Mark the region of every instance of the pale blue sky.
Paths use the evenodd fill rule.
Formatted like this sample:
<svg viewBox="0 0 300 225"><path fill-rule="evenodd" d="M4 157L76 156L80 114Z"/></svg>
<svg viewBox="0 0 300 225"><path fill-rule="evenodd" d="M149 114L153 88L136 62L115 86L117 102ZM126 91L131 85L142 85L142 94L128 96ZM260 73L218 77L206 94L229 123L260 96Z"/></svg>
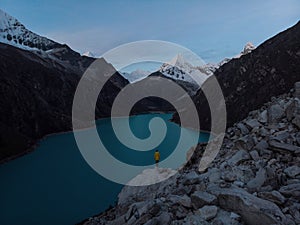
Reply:
<svg viewBox="0 0 300 225"><path fill-rule="evenodd" d="M248 40L257 45L281 31L295 24L300 18L300 0L254 0L250 1L238 0L209 0L205 1L197 0L182 1L170 0L166 1L160 0L103 1L97 0L76 1L66 0L54 0L50 1L40 0L0 0L0 8L20 20L27 28L60 42L65 43L79 52L91 51L99 55L112 48L128 42L149 39L169 41L182 45L192 50L208 62L216 62L226 57L231 57L239 53Z"/></svg>

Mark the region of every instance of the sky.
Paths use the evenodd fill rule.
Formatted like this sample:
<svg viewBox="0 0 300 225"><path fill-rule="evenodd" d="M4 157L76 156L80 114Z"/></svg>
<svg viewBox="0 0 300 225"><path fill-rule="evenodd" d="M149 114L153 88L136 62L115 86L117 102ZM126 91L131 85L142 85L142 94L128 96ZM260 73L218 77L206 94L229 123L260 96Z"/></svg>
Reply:
<svg viewBox="0 0 300 225"><path fill-rule="evenodd" d="M65 43L75 50L81 53L89 51L99 56L118 45L141 40L160 40L173 42L192 50L207 62L218 62L227 57L233 57L239 53L247 42L251 42L256 46L273 36L298 22L300 18L300 0L209 0L205 1L199 0L178 1L174 0L131 0L125 1L83 0L54 0L50 1L40 0L0 0L0 8L16 18L31 30L61 43Z"/></svg>

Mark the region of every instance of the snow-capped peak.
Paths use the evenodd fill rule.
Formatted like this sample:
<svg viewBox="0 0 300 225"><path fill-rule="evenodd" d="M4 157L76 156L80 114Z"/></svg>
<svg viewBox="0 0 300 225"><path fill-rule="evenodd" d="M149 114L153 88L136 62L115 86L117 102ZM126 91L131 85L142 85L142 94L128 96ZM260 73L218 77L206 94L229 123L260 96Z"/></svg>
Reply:
<svg viewBox="0 0 300 225"><path fill-rule="evenodd" d="M244 47L243 51L240 53L244 55L249 53L256 48L251 42L248 42Z"/></svg>
<svg viewBox="0 0 300 225"><path fill-rule="evenodd" d="M233 57L234 58L240 58L240 57L249 53L255 49L256 48L251 42L247 42L243 49L243 51L239 52L241 53Z"/></svg>
<svg viewBox="0 0 300 225"><path fill-rule="evenodd" d="M95 54L91 53L93 52L88 51L84 53L83 52L82 56L93 57L91 58L96 58Z"/></svg>
<svg viewBox="0 0 300 225"><path fill-rule="evenodd" d="M165 63L160 67L159 71L164 75L173 79L186 81L192 83L202 83L208 76L212 74L211 72L205 69L201 66L197 66L197 67L192 65L188 62L184 58L181 54L177 54L170 62ZM199 81L195 82L195 77Z"/></svg>
<svg viewBox="0 0 300 225"><path fill-rule="evenodd" d="M182 55L183 54L178 54L167 64L181 68L186 68L188 69L194 67L191 64L186 61Z"/></svg>
<svg viewBox="0 0 300 225"><path fill-rule="evenodd" d="M38 35L30 31L22 24L16 19L7 13L0 9L0 42L15 46L16 47L21 48L27 50L39 50L46 51L54 48L59 46L60 44L57 43L44 37Z"/></svg>
<svg viewBox="0 0 300 225"><path fill-rule="evenodd" d="M127 72L121 72L121 75L127 79L130 83L133 83L138 81L150 75L151 73L150 71L146 71L141 69L136 69L138 70L135 70L129 73Z"/></svg>

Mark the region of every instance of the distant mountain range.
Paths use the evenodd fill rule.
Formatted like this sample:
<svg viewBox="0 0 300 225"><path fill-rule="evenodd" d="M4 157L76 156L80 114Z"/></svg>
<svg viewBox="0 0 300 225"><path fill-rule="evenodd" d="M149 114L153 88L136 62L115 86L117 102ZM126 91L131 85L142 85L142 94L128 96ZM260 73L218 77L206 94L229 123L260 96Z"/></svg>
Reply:
<svg viewBox="0 0 300 225"><path fill-rule="evenodd" d="M71 130L71 111L74 94L78 83L84 71L95 60L89 52L83 56L76 52L66 45L58 43L27 30L20 22L6 13L0 10L0 93L2 97L0 101L0 160L9 158L24 153L38 140L47 134ZM198 107L201 118L201 126L209 127L209 111L199 87L191 78L192 73L200 74L205 78L209 78L214 73L219 81L224 93L227 102L228 118L229 124L244 117L246 113L265 102L271 97L284 92L291 88L292 84L299 79L299 59L300 55L299 30L299 24L267 41L256 49L251 44L247 45L240 55L231 59L226 59L217 65L209 64L199 67L192 65L179 55L169 62L164 64L155 72L151 74L144 71L137 71L130 75L135 78L129 81L135 81L142 74L156 80L164 78L174 81L182 87L192 96ZM96 118L108 117L115 97L129 82L104 59L100 59L104 70L108 69L114 71L114 75L105 85L99 96L96 108ZM174 111L173 107L164 100L156 98L146 98L136 104L131 113L142 113L152 111ZM179 119L175 114L173 120L179 123ZM164 91L168 92L168 86Z"/></svg>

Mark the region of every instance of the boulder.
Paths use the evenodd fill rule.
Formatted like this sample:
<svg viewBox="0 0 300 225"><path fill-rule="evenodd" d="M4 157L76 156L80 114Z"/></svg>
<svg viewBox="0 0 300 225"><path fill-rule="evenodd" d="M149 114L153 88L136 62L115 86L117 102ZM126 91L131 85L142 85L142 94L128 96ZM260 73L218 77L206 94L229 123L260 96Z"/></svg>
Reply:
<svg viewBox="0 0 300 225"><path fill-rule="evenodd" d="M267 113L268 111L268 121L270 124L279 122L284 115L285 111L284 110L279 104L274 104L276 105L272 105L268 108Z"/></svg>
<svg viewBox="0 0 300 225"><path fill-rule="evenodd" d="M221 188L217 185L213 184L208 186L208 191L213 194L217 196L220 207L227 211L231 211L237 214L241 215L242 219L246 224L253 225L280 224L286 224L286 218L277 205L272 202L256 197L243 189L232 186L229 188Z"/></svg>
<svg viewBox="0 0 300 225"><path fill-rule="evenodd" d="M292 121L293 124L299 129L300 129L300 115L295 115L295 117Z"/></svg>
<svg viewBox="0 0 300 225"><path fill-rule="evenodd" d="M256 161L260 159L260 157L257 151L255 150L254 150L250 152L250 155L252 159Z"/></svg>
<svg viewBox="0 0 300 225"><path fill-rule="evenodd" d="M273 140L271 140L270 142L269 140L269 145L272 150L281 152L285 153L287 152L289 153L300 154L300 147L294 145L283 143L278 142Z"/></svg>
<svg viewBox="0 0 300 225"><path fill-rule="evenodd" d="M207 205L203 207L198 210L197 214L205 220L210 220L214 218L215 217L216 217L218 211L218 207L217 206L213 206Z"/></svg>
<svg viewBox="0 0 300 225"><path fill-rule="evenodd" d="M246 186L247 186L248 189L252 190L256 190L260 188L265 182L267 178L266 174L266 170L264 168L260 168L256 174L255 178L249 181Z"/></svg>
<svg viewBox="0 0 300 225"><path fill-rule="evenodd" d="M249 132L248 128L242 123L239 123L236 125L239 130L241 131L242 135L248 134Z"/></svg>
<svg viewBox="0 0 300 225"><path fill-rule="evenodd" d="M294 178L298 175L300 174L300 167L295 165L290 167L289 167L284 170L284 171L289 177Z"/></svg>
<svg viewBox="0 0 300 225"><path fill-rule="evenodd" d="M200 182L199 174L198 174L194 171L192 171L186 174L184 174L182 182L184 185L188 185L195 184Z"/></svg>
<svg viewBox="0 0 300 225"><path fill-rule="evenodd" d="M186 196L188 195L180 196L174 195L170 195L169 200L174 204L179 204L187 208L191 208L191 201L190 197Z"/></svg>
<svg viewBox="0 0 300 225"><path fill-rule="evenodd" d="M262 198L266 200L271 201L279 205L283 204L285 201L286 200L284 196L279 192L275 190L274 190L270 192L260 192L258 193L258 197Z"/></svg>
<svg viewBox="0 0 300 225"><path fill-rule="evenodd" d="M258 121L257 119L249 119L251 120L246 120L245 123L249 129L253 129L257 127L260 127L261 125Z"/></svg>
<svg viewBox="0 0 300 225"><path fill-rule="evenodd" d="M258 120L259 122L264 124L268 122L268 117L267 110L262 111L259 115Z"/></svg>
<svg viewBox="0 0 300 225"><path fill-rule="evenodd" d="M234 154L228 161L228 164L232 166L236 165L242 161L244 161L250 159L250 157L248 153L244 150L240 150Z"/></svg>
<svg viewBox="0 0 300 225"><path fill-rule="evenodd" d="M240 150L251 150L255 144L254 140L253 139L250 135L245 135L247 136L244 136L236 140L235 143L234 148Z"/></svg>
<svg viewBox="0 0 300 225"><path fill-rule="evenodd" d="M300 199L300 183L294 183L292 184L291 184L284 186L279 189L279 192L288 197L294 197L298 199L299 201Z"/></svg>
<svg viewBox="0 0 300 225"><path fill-rule="evenodd" d="M296 82L294 86L295 92L294 93L294 97L300 99L300 82Z"/></svg>
<svg viewBox="0 0 300 225"><path fill-rule="evenodd" d="M216 203L216 197L213 195L206 192L199 191L195 191L191 196L191 200L193 208L197 209L204 206L205 205L211 205Z"/></svg>

